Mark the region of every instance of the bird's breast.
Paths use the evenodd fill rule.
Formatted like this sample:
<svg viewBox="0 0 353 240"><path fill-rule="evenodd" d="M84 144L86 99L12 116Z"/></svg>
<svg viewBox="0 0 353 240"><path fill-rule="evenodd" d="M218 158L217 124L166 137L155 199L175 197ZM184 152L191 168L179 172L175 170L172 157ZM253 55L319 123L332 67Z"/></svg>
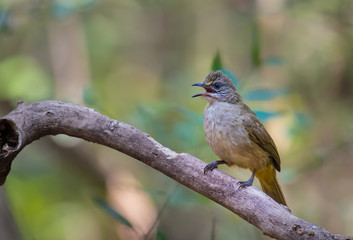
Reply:
<svg viewBox="0 0 353 240"><path fill-rule="evenodd" d="M246 130L241 123L242 114L240 109L237 105L221 102L211 105L207 105L204 112L204 128L206 140L217 156L231 165L234 164L243 168L255 168L257 163L254 162L254 158L259 159L259 164L262 158L265 158L262 150L256 144L252 142Z"/></svg>

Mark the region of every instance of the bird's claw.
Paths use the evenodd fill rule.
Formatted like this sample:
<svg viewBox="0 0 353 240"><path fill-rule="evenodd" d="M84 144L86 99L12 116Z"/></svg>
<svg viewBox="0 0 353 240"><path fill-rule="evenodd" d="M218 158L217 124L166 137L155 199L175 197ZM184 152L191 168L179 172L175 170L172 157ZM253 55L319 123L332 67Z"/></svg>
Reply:
<svg viewBox="0 0 353 240"><path fill-rule="evenodd" d="M250 186L252 186L253 180L252 182L250 178L249 180L245 181L239 181L237 184L239 185L238 189L244 188Z"/></svg>
<svg viewBox="0 0 353 240"><path fill-rule="evenodd" d="M205 175L210 171L211 173L214 169L218 168L218 162L216 161L214 161L206 165L206 167L204 169L204 175Z"/></svg>

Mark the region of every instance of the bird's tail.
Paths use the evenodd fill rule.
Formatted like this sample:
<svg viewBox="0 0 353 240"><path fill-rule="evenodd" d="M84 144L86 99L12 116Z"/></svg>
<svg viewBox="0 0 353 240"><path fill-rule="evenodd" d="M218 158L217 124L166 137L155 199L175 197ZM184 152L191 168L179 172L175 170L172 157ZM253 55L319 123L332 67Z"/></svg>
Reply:
<svg viewBox="0 0 353 240"><path fill-rule="evenodd" d="M272 198L277 202L281 204L286 206L287 205L282 192L279 184L278 183L276 175L276 171L272 165L271 165L263 169L262 169L256 173L256 177L258 178L262 188L264 192Z"/></svg>

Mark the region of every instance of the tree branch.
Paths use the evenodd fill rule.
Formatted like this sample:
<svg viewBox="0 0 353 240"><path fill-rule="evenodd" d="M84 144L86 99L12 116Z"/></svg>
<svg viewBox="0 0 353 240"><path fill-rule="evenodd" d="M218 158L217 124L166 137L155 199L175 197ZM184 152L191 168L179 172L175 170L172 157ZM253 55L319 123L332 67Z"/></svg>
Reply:
<svg viewBox="0 0 353 240"><path fill-rule="evenodd" d="M284 206L278 204L261 191L254 187L248 187L244 189L238 189L238 180L220 171L216 170L207 175L203 175L204 162L186 153L179 154L163 146L147 134L130 125L109 118L96 112L92 109L77 105L55 101L44 101L31 104L19 103L16 109L0 119L0 185L4 184L6 177L10 171L11 163L18 153L27 145L39 138L48 135L64 134L104 145L113 148L145 163L175 180L225 207L262 230L264 234L277 239L352 239L353 238L331 233L321 227L296 217Z"/></svg>

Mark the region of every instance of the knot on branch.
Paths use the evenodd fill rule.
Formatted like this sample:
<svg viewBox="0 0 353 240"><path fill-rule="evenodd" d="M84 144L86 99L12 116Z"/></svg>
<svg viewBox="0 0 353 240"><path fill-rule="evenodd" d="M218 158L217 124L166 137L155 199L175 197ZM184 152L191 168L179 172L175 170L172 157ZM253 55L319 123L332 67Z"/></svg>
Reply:
<svg viewBox="0 0 353 240"><path fill-rule="evenodd" d="M7 119L0 119L0 160L1 158L0 165L0 186L3 185L9 172L11 168L11 164L14 157L9 153L11 153L19 148L20 143L19 138L20 136L18 128L17 128L15 123L11 120Z"/></svg>

